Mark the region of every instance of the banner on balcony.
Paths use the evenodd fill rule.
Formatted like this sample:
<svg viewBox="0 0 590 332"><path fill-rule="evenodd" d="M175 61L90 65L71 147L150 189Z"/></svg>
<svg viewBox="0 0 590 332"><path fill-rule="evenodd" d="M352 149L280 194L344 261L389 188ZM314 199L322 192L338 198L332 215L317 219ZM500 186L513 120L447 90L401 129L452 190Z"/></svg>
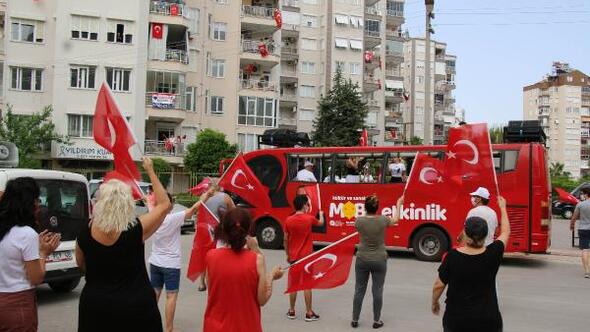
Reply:
<svg viewBox="0 0 590 332"><path fill-rule="evenodd" d="M174 108L176 100L176 95L167 93L154 93L151 98L152 100L152 107L154 108L158 108L165 109Z"/></svg>
<svg viewBox="0 0 590 332"><path fill-rule="evenodd" d="M281 29L282 27L282 18L281 11L277 8L275 8L273 14L275 21L277 29Z"/></svg>
<svg viewBox="0 0 590 332"><path fill-rule="evenodd" d="M157 39L162 39L163 35L163 24L161 23L152 23L152 38Z"/></svg>

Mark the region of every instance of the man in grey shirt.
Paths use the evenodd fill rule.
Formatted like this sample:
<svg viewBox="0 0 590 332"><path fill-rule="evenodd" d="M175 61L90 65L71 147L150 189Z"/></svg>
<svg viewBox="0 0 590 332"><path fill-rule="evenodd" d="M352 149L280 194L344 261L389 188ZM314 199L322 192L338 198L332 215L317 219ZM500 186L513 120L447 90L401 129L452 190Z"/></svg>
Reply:
<svg viewBox="0 0 590 332"><path fill-rule="evenodd" d="M581 189L581 202L576 205L570 224L570 229L574 231L576 220L579 220L578 225L579 246L582 251L582 264L584 269L585 277L586 278L590 279L590 198L590 188L586 187Z"/></svg>

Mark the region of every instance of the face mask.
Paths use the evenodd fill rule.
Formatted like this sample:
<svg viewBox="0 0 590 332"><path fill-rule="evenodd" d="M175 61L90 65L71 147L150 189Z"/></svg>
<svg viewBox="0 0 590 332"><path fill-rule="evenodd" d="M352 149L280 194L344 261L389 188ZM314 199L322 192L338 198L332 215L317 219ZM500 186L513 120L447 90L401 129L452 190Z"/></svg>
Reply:
<svg viewBox="0 0 590 332"><path fill-rule="evenodd" d="M587 198L587 196L585 195L581 195L580 198L581 201L585 201Z"/></svg>
<svg viewBox="0 0 590 332"><path fill-rule="evenodd" d="M478 203L478 199L475 197L471 197L471 202L473 206L476 206Z"/></svg>

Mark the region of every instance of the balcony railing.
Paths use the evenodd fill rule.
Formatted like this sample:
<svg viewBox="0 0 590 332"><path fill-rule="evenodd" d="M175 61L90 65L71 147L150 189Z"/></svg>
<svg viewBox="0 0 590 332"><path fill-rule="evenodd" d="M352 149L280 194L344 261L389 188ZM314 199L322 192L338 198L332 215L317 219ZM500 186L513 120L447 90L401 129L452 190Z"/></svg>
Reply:
<svg viewBox="0 0 590 332"><path fill-rule="evenodd" d="M398 31L394 31L388 30L384 33L386 34L386 38L393 39L393 40L402 38L403 39L404 37L402 33Z"/></svg>
<svg viewBox="0 0 590 332"><path fill-rule="evenodd" d="M398 78L402 78L402 76L400 70L385 69L385 75L388 76L396 77Z"/></svg>
<svg viewBox="0 0 590 332"><path fill-rule="evenodd" d="M393 50L385 50L385 55L390 56L404 57L404 53L399 51Z"/></svg>
<svg viewBox="0 0 590 332"><path fill-rule="evenodd" d="M374 77L369 75L364 75L364 82L370 84L375 84L375 85L379 84L379 80Z"/></svg>
<svg viewBox="0 0 590 332"><path fill-rule="evenodd" d="M386 89L384 94L385 94L386 97L401 98L403 98L403 90L399 89L395 89L391 90Z"/></svg>
<svg viewBox="0 0 590 332"><path fill-rule="evenodd" d="M166 61L174 61L179 62L184 64L188 64L189 62L188 52L184 50L168 49L166 51Z"/></svg>
<svg viewBox="0 0 590 332"><path fill-rule="evenodd" d="M145 155L172 156L184 156L185 153L184 148L184 143L180 142L174 143L168 143L167 145L165 141L151 140L145 140Z"/></svg>
<svg viewBox="0 0 590 332"><path fill-rule="evenodd" d="M241 80L241 88L244 89L263 91L269 91L276 92L277 90L277 85L271 82L264 80L260 80L251 79L247 80Z"/></svg>
<svg viewBox="0 0 590 332"><path fill-rule="evenodd" d="M285 47L281 47L281 54L288 55L294 55L294 56L298 55L298 49L297 47L287 46L283 46Z"/></svg>
<svg viewBox="0 0 590 332"><path fill-rule="evenodd" d="M242 50L243 52L252 53L260 53L259 46L261 42L260 41L250 40L242 40L241 45L242 43ZM273 42L267 42L265 43L268 53L271 54L275 54L275 46Z"/></svg>
<svg viewBox="0 0 590 332"><path fill-rule="evenodd" d="M179 94L167 93L148 92L146 95L146 106L158 109L175 109L184 110L186 106L185 101L185 96Z"/></svg>
<svg viewBox="0 0 590 332"><path fill-rule="evenodd" d="M242 15L245 16L254 17L267 18L272 19L274 15L274 8L258 6L253 6L243 5L242 8Z"/></svg>
<svg viewBox="0 0 590 332"><path fill-rule="evenodd" d="M398 17L402 17L404 16L404 12L402 11L390 9L387 9L387 16Z"/></svg>
<svg viewBox="0 0 590 332"><path fill-rule="evenodd" d="M285 92L280 95L280 101L293 102L297 102L297 94L293 92Z"/></svg>
<svg viewBox="0 0 590 332"><path fill-rule="evenodd" d="M380 38L381 34L380 35L380 31L376 30L373 30L365 29L365 36L377 38Z"/></svg>
<svg viewBox="0 0 590 332"><path fill-rule="evenodd" d="M382 12L376 8L372 7L368 7L365 9L365 13L371 15L373 15L382 16Z"/></svg>
<svg viewBox="0 0 590 332"><path fill-rule="evenodd" d="M281 0L281 4L285 7L299 7L299 0Z"/></svg>
<svg viewBox="0 0 590 332"><path fill-rule="evenodd" d="M297 77L297 68L295 67L289 67L283 66L281 69L281 76L292 77Z"/></svg>
<svg viewBox="0 0 590 332"><path fill-rule="evenodd" d="M150 13L172 16L183 16L183 4L176 3L172 3L161 1L150 1Z"/></svg>
<svg viewBox="0 0 590 332"><path fill-rule="evenodd" d="M280 118L279 121L279 125L288 126L297 126L297 122L296 118Z"/></svg>
<svg viewBox="0 0 590 332"><path fill-rule="evenodd" d="M281 29L284 31L295 32L299 32L299 25L295 24L287 24L283 23Z"/></svg>

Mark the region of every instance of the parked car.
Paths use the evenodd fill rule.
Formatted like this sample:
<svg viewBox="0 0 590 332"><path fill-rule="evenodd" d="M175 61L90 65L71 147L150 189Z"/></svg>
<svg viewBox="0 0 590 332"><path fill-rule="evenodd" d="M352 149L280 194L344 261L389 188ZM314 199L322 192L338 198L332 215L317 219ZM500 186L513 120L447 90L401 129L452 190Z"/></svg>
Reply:
<svg viewBox="0 0 590 332"><path fill-rule="evenodd" d="M571 219L576 205L579 202L581 189L585 187L590 187L590 183L586 182L581 184L575 188L569 193L559 187L553 188L558 195L554 195L554 198L552 202L552 212L554 215L558 215L566 219Z"/></svg>
<svg viewBox="0 0 590 332"><path fill-rule="evenodd" d="M94 204L96 194L99 188L103 181L102 179L94 179L89 181L90 196ZM183 233L190 231L194 231L196 219L194 214L190 219L186 219L181 229ZM148 209L144 201L138 200L136 203L135 211L137 216L147 213ZM182 204L174 203L171 213L179 212L188 208ZM148 187L152 184L145 182L138 182L140 189L145 193L147 193Z"/></svg>

